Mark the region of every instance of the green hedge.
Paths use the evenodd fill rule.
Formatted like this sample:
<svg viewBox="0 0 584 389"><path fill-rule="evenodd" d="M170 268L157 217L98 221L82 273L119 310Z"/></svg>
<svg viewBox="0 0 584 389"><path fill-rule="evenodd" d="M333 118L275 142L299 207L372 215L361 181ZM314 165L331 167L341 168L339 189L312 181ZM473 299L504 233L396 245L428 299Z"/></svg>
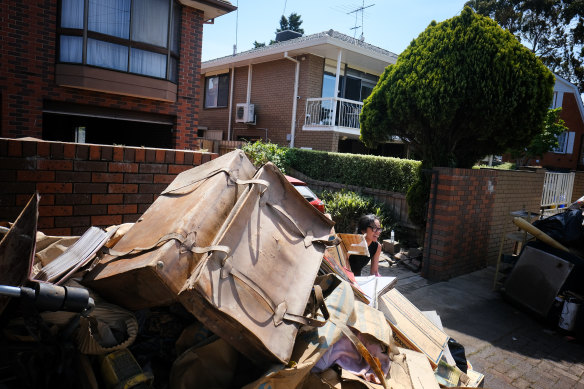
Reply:
<svg viewBox="0 0 584 389"><path fill-rule="evenodd" d="M363 187L378 189L402 193L406 193L409 188L416 180L421 163L418 161L395 158L353 154L337 153L300 149L287 149L287 161L291 167L313 179Z"/></svg>

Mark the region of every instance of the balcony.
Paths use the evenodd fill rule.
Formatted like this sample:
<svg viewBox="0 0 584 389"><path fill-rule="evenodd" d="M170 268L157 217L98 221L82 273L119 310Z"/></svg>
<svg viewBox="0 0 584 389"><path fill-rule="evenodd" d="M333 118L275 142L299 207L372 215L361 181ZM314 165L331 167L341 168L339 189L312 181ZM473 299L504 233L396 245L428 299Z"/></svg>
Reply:
<svg viewBox="0 0 584 389"><path fill-rule="evenodd" d="M362 102L340 98L326 97L328 98L308 98L306 104L305 122L303 126L303 130L308 131L332 131L358 138L360 134L360 128L359 117L363 106Z"/></svg>

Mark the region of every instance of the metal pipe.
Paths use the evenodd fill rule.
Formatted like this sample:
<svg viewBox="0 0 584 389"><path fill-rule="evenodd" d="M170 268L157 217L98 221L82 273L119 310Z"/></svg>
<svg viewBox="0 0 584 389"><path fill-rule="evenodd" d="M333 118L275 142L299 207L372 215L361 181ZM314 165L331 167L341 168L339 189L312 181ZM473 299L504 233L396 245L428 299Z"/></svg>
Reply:
<svg viewBox="0 0 584 389"><path fill-rule="evenodd" d="M293 148L294 146L295 134L296 124L297 106L298 94L299 74L300 62L293 58L288 56L288 52L285 52L284 55L285 58L290 60L296 64L295 73L294 91L292 111L291 130L291 136L289 148Z"/></svg>
<svg viewBox="0 0 584 389"><path fill-rule="evenodd" d="M247 90L246 103L249 104L251 99L251 95L252 77L252 64L249 64L248 67L248 71Z"/></svg>
<svg viewBox="0 0 584 389"><path fill-rule="evenodd" d="M232 113L234 90L233 92L234 85L235 69L235 68L232 64L231 70L230 89L229 105L228 128L227 140L233 140L231 139L232 121Z"/></svg>

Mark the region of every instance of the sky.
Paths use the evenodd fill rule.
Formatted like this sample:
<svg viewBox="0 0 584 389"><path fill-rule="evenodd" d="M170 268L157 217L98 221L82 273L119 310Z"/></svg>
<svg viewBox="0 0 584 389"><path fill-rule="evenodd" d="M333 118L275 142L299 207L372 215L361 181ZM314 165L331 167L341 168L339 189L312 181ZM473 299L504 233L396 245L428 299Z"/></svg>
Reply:
<svg viewBox="0 0 584 389"><path fill-rule="evenodd" d="M317 33L333 29L341 33L358 38L363 34L366 42L390 51L399 54L434 20L440 22L459 14L467 0L336 0L230 0L239 9L215 19L214 24L204 24L203 36L202 61L233 55L233 45L237 44L237 53L252 49L254 40L268 44L271 39L275 39L275 32L279 25L280 18L283 14L287 17L294 12L300 15L305 35ZM363 11L351 12L364 7Z"/></svg>

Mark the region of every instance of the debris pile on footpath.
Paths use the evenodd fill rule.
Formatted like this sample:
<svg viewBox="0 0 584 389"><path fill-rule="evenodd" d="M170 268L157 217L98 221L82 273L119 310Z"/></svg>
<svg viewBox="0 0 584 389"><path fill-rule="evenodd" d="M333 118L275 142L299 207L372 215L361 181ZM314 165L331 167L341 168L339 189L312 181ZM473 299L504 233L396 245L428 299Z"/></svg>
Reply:
<svg viewBox="0 0 584 389"><path fill-rule="evenodd" d="M256 169L242 152L238 150L179 174L136 223L113 226L104 230L92 226L80 237L47 236L37 230L39 195L35 193L16 221L2 231L0 250L0 387L5 388L356 388L404 388L483 387L485 377L466 360L463 347L445 333L436 311L422 312L395 288L396 277L354 277L347 262L350 255L369 255L362 235L335 233L333 221L310 205L271 162ZM420 259L421 252L401 250L393 240L384 249L392 255L392 261ZM561 291L571 303L581 290L558 280L550 308ZM564 278L564 282L579 265L575 264ZM521 269L519 258L515 269Z"/></svg>

